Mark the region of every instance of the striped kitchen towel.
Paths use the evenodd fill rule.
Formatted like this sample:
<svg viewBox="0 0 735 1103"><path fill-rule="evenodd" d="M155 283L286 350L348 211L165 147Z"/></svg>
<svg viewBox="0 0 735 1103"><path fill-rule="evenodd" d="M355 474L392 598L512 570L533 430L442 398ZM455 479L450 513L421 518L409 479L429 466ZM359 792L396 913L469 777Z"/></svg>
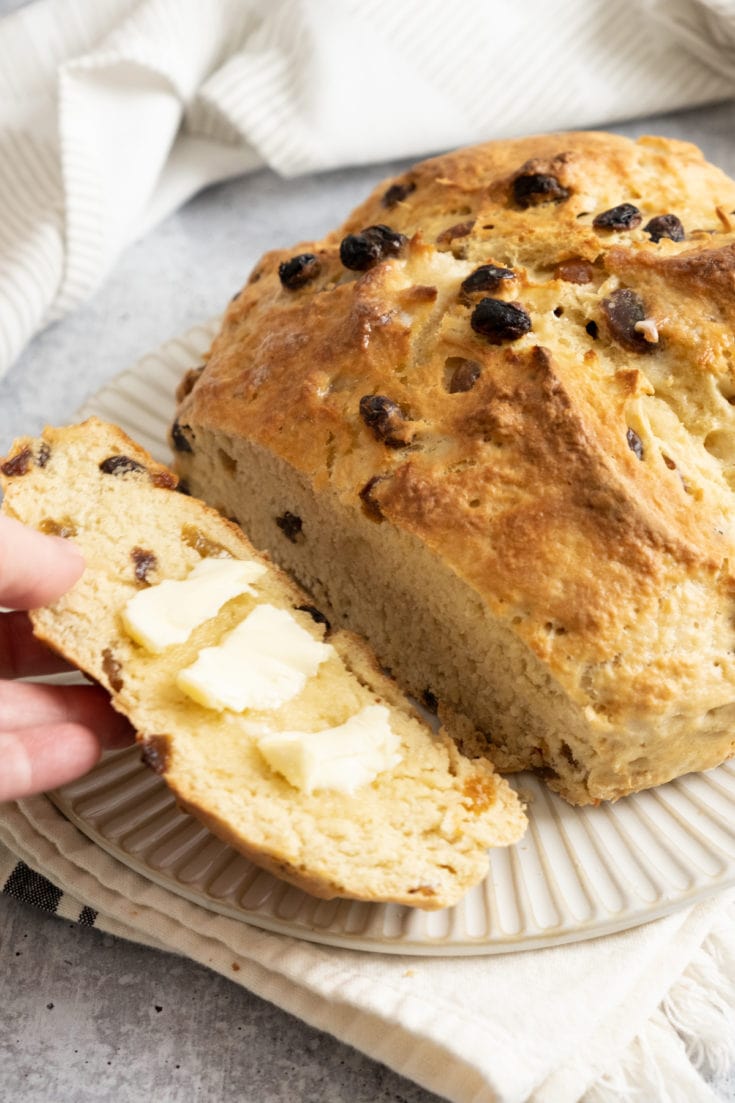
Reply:
<svg viewBox="0 0 735 1103"><path fill-rule="evenodd" d="M731 0L532 0L483 3L467 0L253 0L39 0L0 20L0 375L40 327L75 307L98 286L125 246L203 186L264 164L285 175L418 155L484 139L545 130L598 125L728 98L734 92L735 6Z"/></svg>
<svg viewBox="0 0 735 1103"><path fill-rule="evenodd" d="M581 943L493 957L427 958L361 952L305 942L214 913L162 887L117 861L80 833L45 797L39 797L0 808L0 884L12 896L119 936L182 954L216 971L455 1103L594 1103L681 1103L717 1103L710 1082L735 1064L735 897L728 893L633 930Z"/></svg>

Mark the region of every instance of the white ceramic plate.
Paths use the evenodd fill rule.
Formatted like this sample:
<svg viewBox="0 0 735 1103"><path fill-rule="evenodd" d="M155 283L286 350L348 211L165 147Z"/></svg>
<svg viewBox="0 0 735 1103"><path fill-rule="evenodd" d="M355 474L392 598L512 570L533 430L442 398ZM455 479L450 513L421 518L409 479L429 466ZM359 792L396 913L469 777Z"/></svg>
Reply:
<svg viewBox="0 0 735 1103"><path fill-rule="evenodd" d="M599 808L572 809L536 779L522 774L514 783L528 801L529 830L519 845L491 852L490 875L455 908L429 913L400 906L317 900L258 869L180 810L160 778L141 764L139 750L133 748L109 756L90 775L58 792L53 799L70 820L108 852L152 880L212 910L258 926L326 944L378 952L445 955L497 953L574 941L630 927L670 912L735 882L735 762ZM216 329L213 322L170 342L105 387L80 412L114 420L164 462L171 458L165 436L174 405L174 391L184 370L200 363Z"/></svg>

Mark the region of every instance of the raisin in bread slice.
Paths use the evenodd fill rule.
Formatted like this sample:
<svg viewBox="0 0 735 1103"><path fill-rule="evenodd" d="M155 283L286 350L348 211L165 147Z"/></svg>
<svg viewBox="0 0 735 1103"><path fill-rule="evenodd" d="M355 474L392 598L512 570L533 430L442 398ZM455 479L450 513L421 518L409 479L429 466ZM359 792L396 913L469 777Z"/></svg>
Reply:
<svg viewBox="0 0 735 1103"><path fill-rule="evenodd" d="M75 427L45 430L40 439L19 439L1 467L5 512L31 527L72 538L88 563L81 579L58 603L31 613L36 635L110 690L114 706L129 717L138 732L145 760L159 772L184 808L252 861L318 897L338 896L435 908L452 905L488 871L487 847L515 842L524 831L525 819L516 795L485 761L465 758L442 732L436 735L422 721L358 638L330 627L286 576L256 552L238 528L199 501L175 492L176 478L117 428L94 419ZM330 643L329 653L295 696L274 708L259 707L239 713L196 702L176 682L204 648L217 645L254 610L268 606L284 611L313 641ZM349 793L328 787L307 791L271 768L258 747L258 730L312 732L339 727L366 708L385 707L400 761ZM129 600L167 580L183 580L203 561L217 558L256 562L263 571L247 592L232 598L182 640L154 653L134 640L123 624Z"/></svg>

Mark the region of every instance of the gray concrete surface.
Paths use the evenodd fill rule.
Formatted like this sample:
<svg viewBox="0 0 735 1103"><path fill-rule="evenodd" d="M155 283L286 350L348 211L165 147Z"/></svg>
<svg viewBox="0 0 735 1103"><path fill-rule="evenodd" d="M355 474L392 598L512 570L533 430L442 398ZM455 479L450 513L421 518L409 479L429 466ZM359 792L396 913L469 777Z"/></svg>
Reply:
<svg viewBox="0 0 735 1103"><path fill-rule="evenodd" d="M184 959L132 944L51 916L6 896L0 898L0 1099L42 1103L136 1103L143 1100L165 1103L292 1103L303 1100L330 1103L431 1103L439 1099L325 1034L311 1028L222 977Z"/></svg>

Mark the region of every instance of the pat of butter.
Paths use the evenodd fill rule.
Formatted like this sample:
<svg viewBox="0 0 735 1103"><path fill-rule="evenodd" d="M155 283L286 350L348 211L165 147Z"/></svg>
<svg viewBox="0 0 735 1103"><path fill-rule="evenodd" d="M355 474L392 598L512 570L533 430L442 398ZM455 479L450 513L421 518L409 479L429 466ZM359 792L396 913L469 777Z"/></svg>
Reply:
<svg viewBox="0 0 735 1103"><path fill-rule="evenodd" d="M194 629L217 614L224 604L236 596L253 592L251 584L266 572L266 567L251 560L208 558L197 564L184 580L166 580L138 593L128 601L122 613L124 627L131 637L150 651L158 653L171 645L186 641Z"/></svg>
<svg viewBox="0 0 735 1103"><path fill-rule="evenodd" d="M348 794L369 783L379 774L395 767L403 758L398 752L400 741L390 727L388 708L378 705L366 707L340 726L313 733L303 733L294 731L270 733L256 738L257 746L270 767L285 778L291 785L308 793L318 789L337 790Z"/></svg>
<svg viewBox="0 0 735 1103"><path fill-rule="evenodd" d="M308 677L315 675L320 664L334 654L333 648L316 640L285 610L264 603L256 607L218 646L203 649L194 664L180 672L177 678L178 687L199 703L216 710L230 709L239 713L245 709L266 710L278 708L304 689Z"/></svg>

